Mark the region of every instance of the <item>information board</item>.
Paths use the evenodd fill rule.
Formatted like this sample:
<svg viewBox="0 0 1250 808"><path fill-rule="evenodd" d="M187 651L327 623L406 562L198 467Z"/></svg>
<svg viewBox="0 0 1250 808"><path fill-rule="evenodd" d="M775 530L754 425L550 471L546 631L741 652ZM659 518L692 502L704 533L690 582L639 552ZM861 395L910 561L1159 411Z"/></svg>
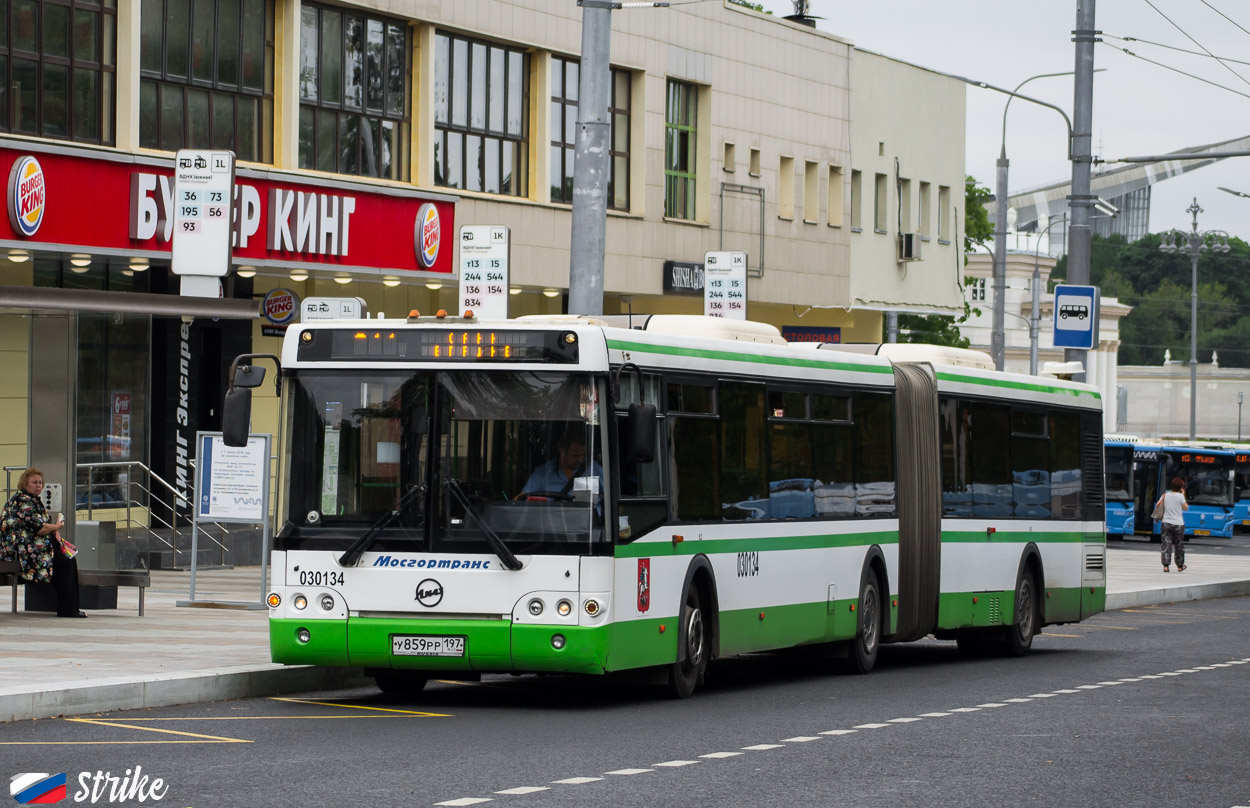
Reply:
<svg viewBox="0 0 1250 808"><path fill-rule="evenodd" d="M708 316L746 320L747 279L747 253L743 251L710 251L705 253L704 270L704 314Z"/></svg>
<svg viewBox="0 0 1250 808"><path fill-rule="evenodd" d="M1099 315L1097 303L1098 299L1097 287L1059 284L1054 288L1053 337L1054 347L1059 347L1092 350L1097 344Z"/></svg>
<svg viewBox="0 0 1250 808"><path fill-rule="evenodd" d="M226 275L230 267L234 178L234 152L218 150L183 150L177 151L175 163L174 198L171 268L174 274L218 277Z"/></svg>
<svg viewBox="0 0 1250 808"><path fill-rule="evenodd" d="M508 319L509 278L509 227L496 225L463 225L459 232L459 314L471 309L479 319Z"/></svg>
<svg viewBox="0 0 1250 808"><path fill-rule="evenodd" d="M355 319L363 319L367 317L367 305L363 299L358 297L310 297L303 300L301 304L301 322L308 322L316 320Z"/></svg>
<svg viewBox="0 0 1250 808"><path fill-rule="evenodd" d="M196 497L195 519L252 524L265 524L267 520L267 498L269 479L269 434L251 435L245 447L227 447L220 432L199 432L197 436Z"/></svg>

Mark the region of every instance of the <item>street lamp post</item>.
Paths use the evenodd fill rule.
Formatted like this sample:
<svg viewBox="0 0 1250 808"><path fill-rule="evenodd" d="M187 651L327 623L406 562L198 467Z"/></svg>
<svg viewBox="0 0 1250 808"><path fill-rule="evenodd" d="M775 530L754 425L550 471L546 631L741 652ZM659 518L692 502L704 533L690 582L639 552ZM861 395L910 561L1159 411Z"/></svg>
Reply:
<svg viewBox="0 0 1250 808"><path fill-rule="evenodd" d="M1196 403L1197 391L1196 380L1197 358L1197 272L1199 256L1208 249L1221 253L1229 252L1228 234L1221 230L1198 231L1198 216L1202 211L1195 199L1186 211L1192 213L1192 230L1188 233L1173 230L1165 235L1159 249L1168 254L1188 254L1191 261L1191 353L1189 362L1190 372L1190 415L1189 438L1192 442L1196 437Z"/></svg>
<svg viewBox="0 0 1250 808"><path fill-rule="evenodd" d="M1242 409L1244 393L1239 391L1237 394L1238 416L1237 441L1239 444L1241 440Z"/></svg>

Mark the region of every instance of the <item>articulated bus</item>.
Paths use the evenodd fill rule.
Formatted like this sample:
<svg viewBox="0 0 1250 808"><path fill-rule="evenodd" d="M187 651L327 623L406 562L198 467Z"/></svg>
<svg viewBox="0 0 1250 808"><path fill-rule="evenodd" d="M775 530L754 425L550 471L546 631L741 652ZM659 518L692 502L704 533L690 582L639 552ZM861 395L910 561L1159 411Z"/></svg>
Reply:
<svg viewBox="0 0 1250 808"><path fill-rule="evenodd" d="M1135 535L1136 509L1134 499L1134 438L1123 436L1106 436L1104 444L1105 465L1106 532L1108 537L1122 537Z"/></svg>
<svg viewBox="0 0 1250 808"><path fill-rule="evenodd" d="M490 672L603 674L627 670L681 698L692 694L715 657L801 647L860 674L873 668L881 644L937 636L970 651L1024 656L1043 625L1080 621L1105 607L1105 575L1101 403L1097 389L1073 382L994 372L984 354L925 346L886 346L876 355L784 342L773 326L689 315L478 321L470 317L316 322L289 326L281 354L280 502L268 603L272 659L278 663L363 667L384 692L416 693L432 678L473 679ZM246 442L251 390L264 373L239 357L222 419L228 445Z"/></svg>
<svg viewBox="0 0 1250 808"><path fill-rule="evenodd" d="M1151 520L1151 513L1159 497L1170 488L1171 480L1178 477L1184 481L1188 508L1184 513L1186 536L1232 538L1234 522L1234 468L1235 452L1225 448L1176 443L1141 443L1134 445L1134 469L1136 533L1158 539L1161 534L1161 523Z"/></svg>

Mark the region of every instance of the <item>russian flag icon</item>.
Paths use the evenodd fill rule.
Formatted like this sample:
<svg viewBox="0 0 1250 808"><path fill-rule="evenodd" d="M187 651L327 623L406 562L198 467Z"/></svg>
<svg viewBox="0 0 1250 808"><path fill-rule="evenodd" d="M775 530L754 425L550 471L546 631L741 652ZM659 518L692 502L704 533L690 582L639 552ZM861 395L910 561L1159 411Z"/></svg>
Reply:
<svg viewBox="0 0 1250 808"><path fill-rule="evenodd" d="M52 774L44 773L23 773L12 776L10 786L10 793L18 804L54 804L63 801L66 797L67 778L65 773Z"/></svg>

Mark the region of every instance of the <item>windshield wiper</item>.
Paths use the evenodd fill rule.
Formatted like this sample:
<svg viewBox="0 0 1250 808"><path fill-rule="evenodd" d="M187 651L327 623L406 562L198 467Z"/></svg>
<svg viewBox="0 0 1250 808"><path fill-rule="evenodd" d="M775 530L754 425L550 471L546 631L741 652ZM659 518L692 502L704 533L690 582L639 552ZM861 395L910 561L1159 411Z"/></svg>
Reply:
<svg viewBox="0 0 1250 808"><path fill-rule="evenodd" d="M338 560L339 565L346 567L355 565L364 552L380 537L382 530L386 527L415 499L426 492L426 487L422 485L417 485L412 487L398 500L393 508L382 516L361 535L344 553Z"/></svg>
<svg viewBox="0 0 1250 808"><path fill-rule="evenodd" d="M506 544L483 519L464 492L458 480L446 475L443 479L447 487L467 514L472 516L482 530L488 541L506 568L513 571L521 569L523 565L520 561L510 550Z"/></svg>

